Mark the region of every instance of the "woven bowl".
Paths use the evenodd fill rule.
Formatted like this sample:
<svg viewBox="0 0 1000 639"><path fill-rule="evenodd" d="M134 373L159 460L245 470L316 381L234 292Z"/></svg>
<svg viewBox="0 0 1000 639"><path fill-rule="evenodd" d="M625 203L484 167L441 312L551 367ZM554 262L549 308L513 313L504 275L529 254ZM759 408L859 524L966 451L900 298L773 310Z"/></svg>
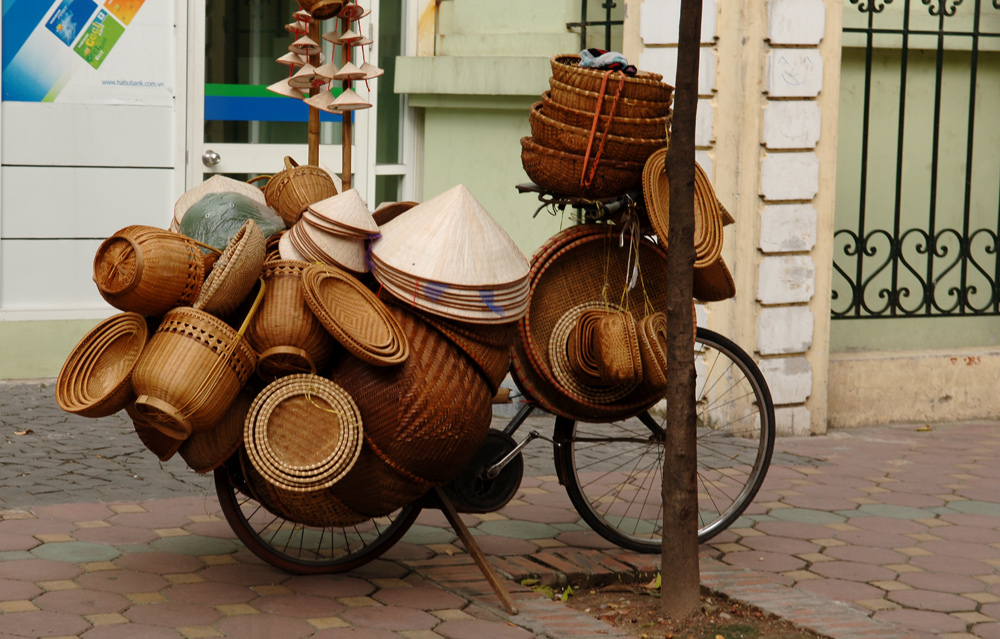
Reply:
<svg viewBox="0 0 1000 639"><path fill-rule="evenodd" d="M137 313L120 313L103 321L85 335L71 352L61 369L56 383L56 398L59 405L65 411L91 418L108 416L130 405L135 399L130 377L148 339L149 330L145 318Z"/></svg>
<svg viewBox="0 0 1000 639"><path fill-rule="evenodd" d="M636 76L631 77L624 74L614 72L607 74L606 95L613 96L617 92L619 83L624 81L621 97L636 100L658 102L671 102L674 87L661 81L663 76L655 73L639 71ZM560 82L587 91L598 92L605 81L606 71L582 67L578 66L582 57L577 54L563 54L550 57L550 64L554 78Z"/></svg>
<svg viewBox="0 0 1000 639"><path fill-rule="evenodd" d="M230 241L226 249L216 261L193 307L220 317L225 317L234 312L250 293L260 276L266 252L264 235L256 223L248 219Z"/></svg>
<svg viewBox="0 0 1000 639"><path fill-rule="evenodd" d="M573 197L603 198L616 196L637 189L642 181L642 170L643 164L601 159L590 186L585 188L580 185L584 166L584 156L569 153L542 146L530 137L521 138L522 152L521 156L523 168L530 179L541 188L556 194Z"/></svg>
<svg viewBox="0 0 1000 639"><path fill-rule="evenodd" d="M176 306L190 306L199 296L205 277L205 265L201 250L194 241L179 234L149 226L129 226L117 232L102 243L96 253L93 266L93 278L102 297L115 308L157 318Z"/></svg>
<svg viewBox="0 0 1000 639"><path fill-rule="evenodd" d="M617 114L609 121L609 117L604 115L598 116L598 130L602 132L606 130L612 135L650 139L662 139L669 138L670 116L655 118L625 118ZM583 111L556 103L551 98L550 92L546 91L542 96L541 102L548 117L568 125L588 129L592 127L595 113Z"/></svg>
<svg viewBox="0 0 1000 639"><path fill-rule="evenodd" d="M602 98L598 92L585 90L561 82L553 77L549 79L551 99L558 104L593 114L597 111L599 101L601 115L613 115L625 118L659 118L668 116L670 112L671 101L654 101L638 100L622 97L616 101L614 93L608 91Z"/></svg>
<svg viewBox="0 0 1000 639"><path fill-rule="evenodd" d="M644 163L653 152L668 145L668 141L664 138L650 139L605 135L603 129L599 128L591 139L589 128L576 127L551 118L541 102L535 102L529 112L529 122L534 140L542 146L582 156L590 152L590 157L629 162Z"/></svg>

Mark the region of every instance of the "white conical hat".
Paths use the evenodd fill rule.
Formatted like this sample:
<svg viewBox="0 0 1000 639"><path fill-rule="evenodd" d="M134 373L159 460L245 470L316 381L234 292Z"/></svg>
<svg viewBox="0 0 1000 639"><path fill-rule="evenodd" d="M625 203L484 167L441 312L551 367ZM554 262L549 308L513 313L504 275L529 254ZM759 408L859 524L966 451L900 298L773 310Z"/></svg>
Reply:
<svg viewBox="0 0 1000 639"><path fill-rule="evenodd" d="M299 37L292 45L289 45L289 50L300 55L311 55L320 52L320 46L313 40L307 36Z"/></svg>
<svg viewBox="0 0 1000 639"><path fill-rule="evenodd" d="M268 90L279 95L301 99L305 97L303 93L298 89L290 85L290 78L286 78L286 79L271 85L267 87Z"/></svg>
<svg viewBox="0 0 1000 639"><path fill-rule="evenodd" d="M372 216L369 208L357 190L352 188L344 192L309 205L308 209L321 218L342 227L368 234L378 233L379 229Z"/></svg>
<svg viewBox="0 0 1000 639"><path fill-rule="evenodd" d="M316 69L316 74L328 79L333 79L334 75L340 70L332 59L330 61L317 68Z"/></svg>
<svg viewBox="0 0 1000 639"><path fill-rule="evenodd" d="M345 3L338 16L343 19L350 21L356 21L368 15L371 10L362 7L356 3Z"/></svg>
<svg viewBox="0 0 1000 639"><path fill-rule="evenodd" d="M285 25L285 30L296 35L304 34L308 32L308 25L300 21L298 21Z"/></svg>
<svg viewBox="0 0 1000 639"><path fill-rule="evenodd" d="M348 111L366 109L371 107L372 105L366 101L352 89L346 89L326 108L331 111Z"/></svg>
<svg viewBox="0 0 1000 639"><path fill-rule="evenodd" d="M359 69L367 74L362 79L368 80L374 79L383 75L386 71L366 61L362 65Z"/></svg>
<svg viewBox="0 0 1000 639"><path fill-rule="evenodd" d="M297 237L311 248L312 257L324 263L338 265L355 273L364 273L369 271L365 259L365 245L363 239L351 239L333 235L309 224L302 224L301 219L292 230L301 232Z"/></svg>
<svg viewBox="0 0 1000 639"><path fill-rule="evenodd" d="M334 97L330 91L322 91L316 95L305 99L304 102L313 107L322 110L327 110L330 105L333 101Z"/></svg>
<svg viewBox="0 0 1000 639"><path fill-rule="evenodd" d="M373 243L372 253L392 269L423 279L471 287L512 283L526 278L529 270L528 260L505 231L463 185L459 185L415 207L381 227L382 237Z"/></svg>
<svg viewBox="0 0 1000 639"><path fill-rule="evenodd" d="M347 62L332 78L339 81L346 80L356 80L365 78L366 72L360 69L351 62Z"/></svg>
<svg viewBox="0 0 1000 639"><path fill-rule="evenodd" d="M296 67L300 67L308 63L305 59L296 53L290 52L276 59L277 63L287 66Z"/></svg>
<svg viewBox="0 0 1000 639"><path fill-rule="evenodd" d="M288 80L289 85L298 89L308 89L313 86L317 79L316 68L311 64L306 63ZM319 78L320 82L324 79Z"/></svg>
<svg viewBox="0 0 1000 639"><path fill-rule="evenodd" d="M336 44L345 44L354 42L362 39L364 37L360 34L359 34L351 29L349 29L341 34L338 39L333 42Z"/></svg>
<svg viewBox="0 0 1000 639"><path fill-rule="evenodd" d="M312 23L313 19L310 13L301 9L293 14L293 17L297 20L304 23Z"/></svg>

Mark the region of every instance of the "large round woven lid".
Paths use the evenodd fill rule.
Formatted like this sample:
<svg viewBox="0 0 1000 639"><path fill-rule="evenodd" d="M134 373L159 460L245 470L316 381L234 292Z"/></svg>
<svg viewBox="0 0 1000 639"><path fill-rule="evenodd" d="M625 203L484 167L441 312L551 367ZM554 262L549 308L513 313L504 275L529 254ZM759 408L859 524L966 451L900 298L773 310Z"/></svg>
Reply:
<svg viewBox="0 0 1000 639"><path fill-rule="evenodd" d="M519 282L527 276L529 268L528 260L505 231L463 185L459 185L415 207L380 227L381 238L372 243L372 253L394 270L425 280L465 286L492 288L498 285Z"/></svg>
<svg viewBox="0 0 1000 639"><path fill-rule="evenodd" d="M666 308L666 255L662 248L644 238L633 247L619 247L620 233L603 225L581 225L564 230L549 240L533 257L531 276L532 289L528 312L519 324L520 338L513 348L514 377L520 388L547 410L574 419L597 422L627 418L655 404L661 398L662 392L640 384L625 396L611 403L595 402L563 385L553 371L550 346L557 327L569 311L589 303L616 306L632 312L637 319ZM632 265L638 252L639 276L637 287L625 294L626 284L634 274Z"/></svg>
<svg viewBox="0 0 1000 639"><path fill-rule="evenodd" d="M371 364L378 366L387 366L399 364L405 361L409 355L409 343L399 324L379 298L349 274L332 267L315 265L304 270L302 277L303 290L306 302L330 333L354 355Z"/></svg>
<svg viewBox="0 0 1000 639"><path fill-rule="evenodd" d="M228 246L216 262L204 284L194 307L217 316L225 316L235 311L251 291L260 275L266 255L266 241L262 232L253 220L248 219L230 241Z"/></svg>
<svg viewBox="0 0 1000 639"><path fill-rule="evenodd" d="M61 368L56 384L56 398L59 405L65 411L89 417L103 417L120 411L136 399L130 381L132 372L149 337L149 330L144 316L133 312L126 312L114 315L104 320L88 332L73 349Z"/></svg>
<svg viewBox="0 0 1000 639"><path fill-rule="evenodd" d="M174 219L179 225L189 208L207 194L225 192L235 192L246 196L262 205L267 206L266 200L261 190L250 184L219 175L214 175L199 185L185 192L176 202L174 208Z"/></svg>
<svg viewBox="0 0 1000 639"><path fill-rule="evenodd" d="M249 458L255 468L270 482L286 490L301 492L320 490L334 484L350 470L360 453L363 439L360 413L355 403L344 389L325 378L309 374L286 376L268 385L255 399L246 418L244 433L244 444Z"/></svg>

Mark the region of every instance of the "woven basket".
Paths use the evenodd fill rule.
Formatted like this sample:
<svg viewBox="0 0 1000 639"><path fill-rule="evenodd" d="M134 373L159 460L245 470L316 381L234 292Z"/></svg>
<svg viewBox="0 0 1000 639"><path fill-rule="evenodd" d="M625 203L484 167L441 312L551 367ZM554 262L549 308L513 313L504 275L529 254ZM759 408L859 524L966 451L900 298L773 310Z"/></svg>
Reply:
<svg viewBox="0 0 1000 639"><path fill-rule="evenodd" d="M254 397L244 389L237 396L215 427L204 431L194 433L185 440L180 442L179 454L191 469L199 473L207 473L220 466L238 450L243 441L244 422Z"/></svg>
<svg viewBox="0 0 1000 639"><path fill-rule="evenodd" d="M56 383L56 398L59 405L64 411L92 418L108 416L130 405L136 399L130 380L135 366L148 340L149 331L145 318L137 313L120 313L101 322L84 336L71 352L61 369Z"/></svg>
<svg viewBox="0 0 1000 639"><path fill-rule="evenodd" d="M665 313L659 312L644 317L638 324L643 372L643 378L648 385L665 390L668 385L666 348L667 330L667 319Z"/></svg>
<svg viewBox="0 0 1000 639"><path fill-rule="evenodd" d="M158 317L177 306L190 306L199 296L205 277L204 257L197 243L179 234L148 226L129 226L117 232L101 244L95 255L93 278L102 297L115 308Z"/></svg>
<svg viewBox="0 0 1000 639"><path fill-rule="evenodd" d="M353 511L372 517L384 516L419 499L433 487L432 483L416 479L399 471L374 450L367 437L360 456L352 469L343 479L327 490Z"/></svg>
<svg viewBox="0 0 1000 639"><path fill-rule="evenodd" d="M606 95L613 95L617 92L619 83L624 79L625 84L622 90L622 97L634 100L671 103L674 87L661 81L663 76L655 73L640 71L633 78L622 73L613 72L608 75L606 85ZM582 56L573 54L563 54L551 57L550 61L553 77L560 82L584 90L594 92L600 91L607 71L582 67L578 66Z"/></svg>
<svg viewBox="0 0 1000 639"><path fill-rule="evenodd" d="M591 158L599 157L603 159L642 163L656 150L669 145L666 139L646 139L635 137L623 137L612 135L604 135L603 129L599 127L591 141L590 129L568 125L549 117L541 102L535 102L529 112L529 122L534 140L542 146L581 156L587 154L589 148Z"/></svg>
<svg viewBox="0 0 1000 639"><path fill-rule="evenodd" d="M581 89L561 82L554 78L549 78L551 100L558 104L593 114L597 111L599 101L601 105L601 115L613 115L625 118L661 118L670 115L671 101L652 101L638 100L621 97L616 102L614 93L608 90L602 100L598 92Z"/></svg>
<svg viewBox="0 0 1000 639"><path fill-rule="evenodd" d="M253 495L270 512L283 518L305 525L321 527L345 527L365 522L369 517L350 508L329 489L307 493L287 491L268 482L250 463L245 450L240 450L240 457L243 474Z"/></svg>
<svg viewBox="0 0 1000 639"><path fill-rule="evenodd" d="M134 405L129 405L124 409L132 421L136 435L147 449L154 453L161 462L169 461L179 449L183 442L166 435L145 419L136 409Z"/></svg>
<svg viewBox="0 0 1000 639"><path fill-rule="evenodd" d="M637 384L633 382L615 385L609 385L595 375L579 373L573 365L570 354L570 346L575 329L582 323L586 330L588 322L588 318L596 318L598 322L612 312L603 302L587 302L569 309L559 320L553 330L549 343L549 367L560 389L569 397L577 401L603 405L612 404L626 397L636 388ZM588 345L583 351L577 350L577 357L585 350L592 350ZM592 330L583 331L592 335ZM596 362L593 367L596 372Z"/></svg>
<svg viewBox="0 0 1000 639"><path fill-rule="evenodd" d="M325 170L315 166L306 165L300 166L290 157L285 157L285 169L271 177L264 189L265 200L282 218L288 227L293 226L299 219L306 208L314 203L336 195L338 191L332 178Z"/></svg>
<svg viewBox="0 0 1000 639"><path fill-rule="evenodd" d="M598 116L598 130L602 132L606 130L612 135L650 139L669 139L670 116L655 118L629 118L621 117L616 113L608 125L608 116ZM558 104L551 99L550 92L546 91L542 96L541 102L548 117L568 125L588 129L592 126L595 113L583 111Z"/></svg>
<svg viewBox="0 0 1000 639"><path fill-rule="evenodd" d="M212 315L192 308L182 307L168 312L139 359L132 376L133 386L138 396L136 407L142 417L168 435L178 439L185 439L194 432L210 429L218 423L254 371L257 363L257 355L242 337L242 328L239 332ZM257 301L246 319L252 318L260 299L259 294Z"/></svg>
<svg viewBox="0 0 1000 639"><path fill-rule="evenodd" d="M310 14L315 20L326 20L337 16L344 4L344 0L299 0L299 6Z"/></svg>
<svg viewBox="0 0 1000 639"><path fill-rule="evenodd" d="M639 340L635 318L627 310L614 313L609 313L598 322L594 331L594 344L599 376L608 385L633 385L641 382L643 373Z"/></svg>
<svg viewBox="0 0 1000 639"><path fill-rule="evenodd" d="M466 323L448 319L408 307L406 303L392 297L389 303L409 310L435 329L468 357L488 383L491 393L495 394L508 373L510 365L510 349L517 338L517 323L487 325Z"/></svg>
<svg viewBox="0 0 1000 639"><path fill-rule="evenodd" d="M392 367L376 367L355 358L346 358L338 363L331 372L330 379L345 389L359 406L365 428L366 443L383 461L408 479L428 485L441 485L453 479L468 462L485 437L491 421L491 393L486 382L464 355L439 333L415 316L398 308L390 310L410 343L410 356L403 365Z"/></svg>
<svg viewBox="0 0 1000 639"><path fill-rule="evenodd" d="M339 349L337 343L307 304L302 283L302 274L310 265L305 262L289 260L265 262L262 276L268 288L260 308L249 325L246 336L249 343L260 355L257 371L261 378L270 381L285 375L316 372L326 367L332 357Z"/></svg>
<svg viewBox="0 0 1000 639"><path fill-rule="evenodd" d="M230 241L226 249L215 263L205 282L200 294L193 307L223 318L236 310L253 289L260 275L266 252L264 235L255 222L248 219Z"/></svg>
<svg viewBox="0 0 1000 639"><path fill-rule="evenodd" d="M592 182L589 187L581 187L580 182L584 167L584 157L548 148L537 143L530 137L523 137L521 141L522 151L521 156L523 168L530 179L541 188L556 194L574 197L602 198L615 196L637 189L641 183L643 164L622 162L605 159L600 161Z"/></svg>

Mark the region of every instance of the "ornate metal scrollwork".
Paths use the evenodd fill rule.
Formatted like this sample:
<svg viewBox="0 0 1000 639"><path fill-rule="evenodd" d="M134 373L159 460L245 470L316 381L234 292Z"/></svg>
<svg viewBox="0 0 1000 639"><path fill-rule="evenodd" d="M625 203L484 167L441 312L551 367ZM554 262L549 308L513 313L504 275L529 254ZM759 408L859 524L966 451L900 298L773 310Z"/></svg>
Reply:
<svg viewBox="0 0 1000 639"><path fill-rule="evenodd" d="M954 15L958 6L962 4L963 0L952 0L950 8L948 5L949 0L921 0L922 3L928 7L929 14L933 16L939 16L950 17ZM997 5L997 0L994 0L994 5Z"/></svg>
<svg viewBox="0 0 1000 639"><path fill-rule="evenodd" d="M1000 270L1000 235L990 229L978 229L966 236L956 229L944 229L931 236L926 230L913 228L894 238L887 230L875 230L862 237L849 229L835 232L834 284L832 318L943 316L1000 313L1000 282L997 275Z"/></svg>
<svg viewBox="0 0 1000 639"><path fill-rule="evenodd" d="M849 0L851 4L857 5L859 12L866 13L881 13L884 9L886 4L891 4L893 0L882 0L882 2L878 2L878 0L868 0L867 2L862 0ZM1000 2L1000 0L994 0L994 2Z"/></svg>

